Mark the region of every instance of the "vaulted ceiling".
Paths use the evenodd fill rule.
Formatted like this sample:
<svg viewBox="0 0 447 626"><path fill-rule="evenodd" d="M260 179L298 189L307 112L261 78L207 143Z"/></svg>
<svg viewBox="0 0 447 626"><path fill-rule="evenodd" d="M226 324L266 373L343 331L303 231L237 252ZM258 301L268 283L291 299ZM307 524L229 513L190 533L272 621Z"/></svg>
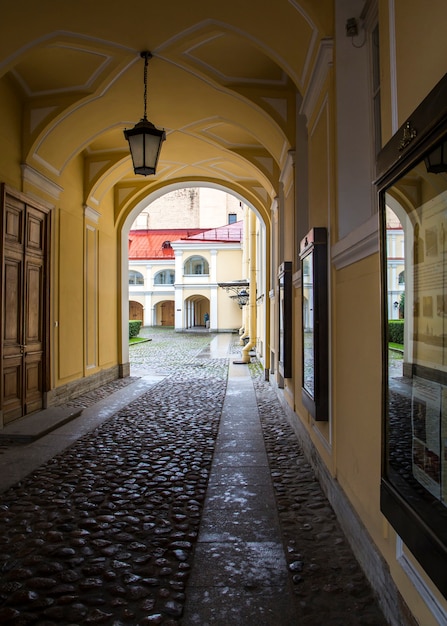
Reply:
<svg viewBox="0 0 447 626"><path fill-rule="evenodd" d="M0 30L0 79L10 81L23 103L22 161L56 182L69 163L80 154L84 157L85 201L98 204L112 189L121 205L155 187L187 180L212 181L234 189L255 203L268 204L277 194L278 177L290 150L295 147L295 111L306 90L321 39L332 36L332 0L288 0L227 0L223 3L195 0L188 3L170 0L155 4L135 0L131 5L113 0L78 0L70 3L57 0L22 0L2 7ZM143 49L153 53L148 70L148 119L160 128L165 128L167 134L155 177L135 177L123 129L132 127L143 115Z"/></svg>

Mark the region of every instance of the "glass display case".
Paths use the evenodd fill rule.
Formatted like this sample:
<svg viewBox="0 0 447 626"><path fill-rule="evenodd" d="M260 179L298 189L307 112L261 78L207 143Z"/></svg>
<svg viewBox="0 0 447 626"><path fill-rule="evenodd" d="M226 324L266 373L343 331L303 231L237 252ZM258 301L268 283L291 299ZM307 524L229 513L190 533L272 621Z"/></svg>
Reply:
<svg viewBox="0 0 447 626"><path fill-rule="evenodd" d="M302 280L302 342L303 346L302 379L302 397L303 403L315 420L328 420L328 307L327 284L327 232L325 228L313 228L302 241L300 247L301 274Z"/></svg>
<svg viewBox="0 0 447 626"><path fill-rule="evenodd" d="M381 509L399 535L444 595L447 595L447 240L447 128L446 105L447 85L445 81L403 127L395 140L384 151L381 158L388 167L378 184L380 192L383 324L383 452L381 498ZM403 239L405 288L401 338L398 343L392 333L397 322L389 320L389 286L392 279L389 216L391 211L400 224Z"/></svg>
<svg viewBox="0 0 447 626"><path fill-rule="evenodd" d="M279 299L279 355L278 366L280 374L284 378L291 378L292 374L292 262L284 262L279 266L278 277Z"/></svg>

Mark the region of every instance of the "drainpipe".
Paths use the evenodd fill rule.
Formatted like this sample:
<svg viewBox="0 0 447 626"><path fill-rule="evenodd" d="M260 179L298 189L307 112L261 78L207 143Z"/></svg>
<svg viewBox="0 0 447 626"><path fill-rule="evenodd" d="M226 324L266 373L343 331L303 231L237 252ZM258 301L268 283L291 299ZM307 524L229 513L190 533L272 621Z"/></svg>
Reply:
<svg viewBox="0 0 447 626"><path fill-rule="evenodd" d="M253 210L251 211L249 221L249 279L249 296L248 311L249 341L242 351L242 363L250 363L250 358L249 354L250 350L256 347L256 329L257 325L256 314L256 216Z"/></svg>
<svg viewBox="0 0 447 626"><path fill-rule="evenodd" d="M245 209L244 222L245 227L244 230L243 253L242 261L243 271L243 276L245 277L249 276L249 247L250 225L250 217L252 212L246 205ZM248 310L249 308L246 304L242 309L242 326L239 330L240 340L238 344L244 346L244 339L249 336L249 328L248 319L249 321Z"/></svg>

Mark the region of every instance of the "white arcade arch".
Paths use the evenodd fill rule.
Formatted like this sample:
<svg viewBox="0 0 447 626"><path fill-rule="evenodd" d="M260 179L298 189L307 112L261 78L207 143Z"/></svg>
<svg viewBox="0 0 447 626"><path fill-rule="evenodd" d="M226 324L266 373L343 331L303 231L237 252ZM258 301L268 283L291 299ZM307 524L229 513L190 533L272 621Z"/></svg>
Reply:
<svg viewBox="0 0 447 626"><path fill-rule="evenodd" d="M129 362L128 324L129 320L129 295L128 272L129 261L128 252L128 237L131 226L141 211L157 199L170 192L181 189L193 187L206 187L216 189L234 196L252 210L260 220L261 228L261 239L257 262L262 264L264 271L260 272L263 281L266 282L267 270L267 249L266 226L264 220L256 207L244 197L226 186L210 182L191 181L190 183L179 182L168 185L149 194L130 211L125 220L121 230L121 258L120 262L121 272L121 360L122 367L126 367ZM267 297L263 299L264 312L264 318L266 318ZM265 347L268 343L265 336L260 339ZM266 293L266 284L260 285L263 293ZM268 332L266 324L264 333Z"/></svg>

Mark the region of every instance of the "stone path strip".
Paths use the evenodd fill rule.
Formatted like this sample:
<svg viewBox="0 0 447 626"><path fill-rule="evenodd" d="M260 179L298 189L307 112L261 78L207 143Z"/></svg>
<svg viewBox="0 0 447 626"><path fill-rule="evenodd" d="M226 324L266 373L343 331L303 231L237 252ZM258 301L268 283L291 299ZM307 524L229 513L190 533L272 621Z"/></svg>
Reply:
<svg viewBox="0 0 447 626"><path fill-rule="evenodd" d="M225 626L229 624L260 624L267 626L298 623L298 613L288 574L269 466L251 377L247 366L230 364L229 378L217 440L191 576L188 583L185 613L182 623L186 626Z"/></svg>

